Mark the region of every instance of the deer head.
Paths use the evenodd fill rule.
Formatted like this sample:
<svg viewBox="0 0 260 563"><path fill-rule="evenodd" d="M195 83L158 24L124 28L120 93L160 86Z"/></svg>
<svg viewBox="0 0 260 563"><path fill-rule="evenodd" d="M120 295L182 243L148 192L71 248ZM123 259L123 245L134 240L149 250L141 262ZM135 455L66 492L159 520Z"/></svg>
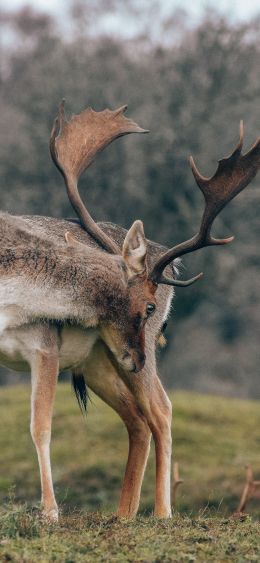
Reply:
<svg viewBox="0 0 260 563"><path fill-rule="evenodd" d="M82 262L92 260L94 272L89 268L86 280L82 279L82 303L84 303L84 292L87 296L87 304L93 306L95 313L95 324L102 339L114 355L121 366L131 371L138 371L144 366L145 358L145 322L154 311L156 306L155 297L156 286L148 280L148 273L146 257L147 253L147 247L142 221L135 221L127 233L124 241L121 255L112 255L90 247L80 242L70 233L65 234L66 239L73 251ZM84 305L83 307L83 325L84 323Z"/></svg>

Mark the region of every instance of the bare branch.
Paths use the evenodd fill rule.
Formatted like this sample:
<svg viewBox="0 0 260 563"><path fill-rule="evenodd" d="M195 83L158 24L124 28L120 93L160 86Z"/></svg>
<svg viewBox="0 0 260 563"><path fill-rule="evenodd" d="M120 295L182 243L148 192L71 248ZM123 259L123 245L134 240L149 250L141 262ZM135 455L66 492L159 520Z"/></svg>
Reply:
<svg viewBox="0 0 260 563"><path fill-rule="evenodd" d="M179 487L184 481L180 478L179 473L179 466L177 462L176 461L173 465L173 481L172 498L172 502L174 509L176 506L176 501L177 491Z"/></svg>
<svg viewBox="0 0 260 563"><path fill-rule="evenodd" d="M255 495L256 490L259 486L260 489L260 482L259 480L255 480L254 481L253 472L251 465L247 465L246 468L246 480L238 506L236 512L232 515L235 517L240 517L245 511L246 506L249 500Z"/></svg>

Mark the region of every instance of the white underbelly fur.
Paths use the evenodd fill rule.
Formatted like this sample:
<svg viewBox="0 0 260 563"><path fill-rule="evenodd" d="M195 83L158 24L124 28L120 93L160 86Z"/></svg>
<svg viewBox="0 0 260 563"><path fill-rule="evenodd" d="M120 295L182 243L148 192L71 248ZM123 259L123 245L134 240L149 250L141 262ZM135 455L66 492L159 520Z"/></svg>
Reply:
<svg viewBox="0 0 260 563"><path fill-rule="evenodd" d="M14 320L9 311L0 313L0 364L16 371L26 371L30 370L31 361L36 351L43 349L43 332L47 328L42 324L25 324L21 326L14 326ZM63 326L57 334L57 340L59 355L60 370L69 369L82 363L88 356L98 336L96 329L92 328L88 328L84 329L76 326Z"/></svg>

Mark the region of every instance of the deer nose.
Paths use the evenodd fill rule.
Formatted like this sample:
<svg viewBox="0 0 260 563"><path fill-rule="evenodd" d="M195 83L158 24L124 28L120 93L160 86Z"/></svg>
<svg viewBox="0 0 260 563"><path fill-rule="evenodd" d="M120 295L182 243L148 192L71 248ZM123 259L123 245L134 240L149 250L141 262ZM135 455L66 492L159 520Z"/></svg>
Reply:
<svg viewBox="0 0 260 563"><path fill-rule="evenodd" d="M143 369L145 363L146 357L144 353L140 352L132 352L132 354L127 351L125 351L122 359L125 361L123 362L131 360L132 365L128 367L129 371L132 373L137 373Z"/></svg>

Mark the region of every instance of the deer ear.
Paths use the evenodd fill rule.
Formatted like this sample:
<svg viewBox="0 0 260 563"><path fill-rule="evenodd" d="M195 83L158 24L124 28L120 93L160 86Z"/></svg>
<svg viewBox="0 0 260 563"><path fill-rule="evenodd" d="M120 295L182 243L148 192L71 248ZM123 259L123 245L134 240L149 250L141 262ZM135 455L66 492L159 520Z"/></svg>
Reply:
<svg viewBox="0 0 260 563"><path fill-rule="evenodd" d="M122 255L127 267L128 276L132 277L136 275L140 275L147 272L147 264L146 260L147 252L147 244L143 228L143 224L140 220L136 220L133 224L127 233L123 245Z"/></svg>

